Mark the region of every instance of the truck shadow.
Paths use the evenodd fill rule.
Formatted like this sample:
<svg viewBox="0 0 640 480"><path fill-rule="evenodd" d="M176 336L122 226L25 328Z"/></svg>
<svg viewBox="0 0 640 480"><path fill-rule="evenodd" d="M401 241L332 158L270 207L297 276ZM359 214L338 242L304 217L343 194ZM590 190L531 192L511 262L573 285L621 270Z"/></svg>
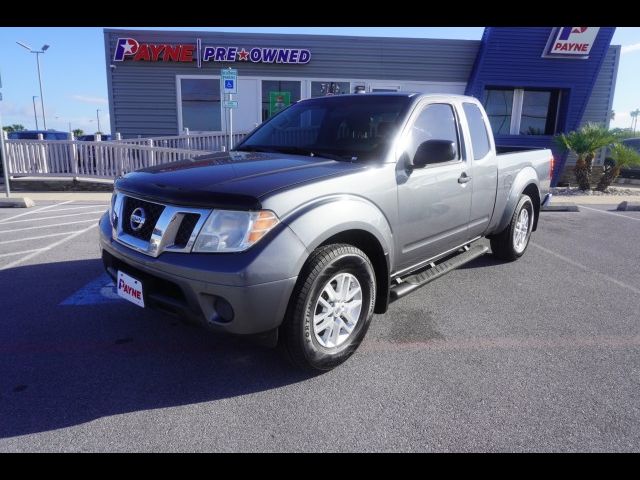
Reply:
<svg viewBox="0 0 640 480"><path fill-rule="evenodd" d="M101 262L96 259L24 266L0 271L1 310L0 327L0 438L4 438L68 427L111 415L158 408L181 406L238 396L280 387L309 379L310 375L293 370L276 351L256 346L243 339L209 333L199 328L186 325L176 319L117 300L81 305L60 305L65 299L103 273Z"/></svg>
<svg viewBox="0 0 640 480"><path fill-rule="evenodd" d="M488 267L505 264L505 261L498 259L490 254L485 254L459 267L459 269L468 269Z"/></svg>

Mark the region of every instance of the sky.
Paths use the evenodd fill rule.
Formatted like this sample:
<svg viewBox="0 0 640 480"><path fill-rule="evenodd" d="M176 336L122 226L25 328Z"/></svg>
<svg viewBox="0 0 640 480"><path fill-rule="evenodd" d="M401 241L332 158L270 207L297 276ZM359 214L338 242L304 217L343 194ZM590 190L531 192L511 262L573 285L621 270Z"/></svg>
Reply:
<svg viewBox="0 0 640 480"><path fill-rule="evenodd" d="M103 28L93 27L82 28L76 27L0 27L0 77L2 82L0 108L3 126L18 123L29 129L35 129L33 96L39 96L35 99L39 125L43 129L41 106L35 55L15 43L20 41L37 50L47 43L51 47L40 57L44 102L48 129L66 130L79 128L86 132L96 132L99 118L101 130L109 134L109 120ZM428 38L442 38L480 40L484 27L251 27L187 27L183 28L115 27L141 29L220 31L238 32L318 34ZM610 127L628 128L631 123L630 111L640 108L640 91L637 87L640 75L640 27L618 27L611 44L623 45L613 105L615 118Z"/></svg>

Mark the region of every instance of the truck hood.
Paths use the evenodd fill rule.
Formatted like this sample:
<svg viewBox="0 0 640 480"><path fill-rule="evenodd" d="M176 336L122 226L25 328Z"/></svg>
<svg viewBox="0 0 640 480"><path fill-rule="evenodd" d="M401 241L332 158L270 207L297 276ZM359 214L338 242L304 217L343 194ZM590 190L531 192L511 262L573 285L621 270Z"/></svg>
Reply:
<svg viewBox="0 0 640 480"><path fill-rule="evenodd" d="M313 157L275 153L247 152L235 152L231 151L198 156L191 159L156 166L130 173L116 180L115 187L120 191L160 202L197 207L214 208L261 209L261 199L270 193L333 176L340 176L365 168L363 164L335 161L317 156Z"/></svg>

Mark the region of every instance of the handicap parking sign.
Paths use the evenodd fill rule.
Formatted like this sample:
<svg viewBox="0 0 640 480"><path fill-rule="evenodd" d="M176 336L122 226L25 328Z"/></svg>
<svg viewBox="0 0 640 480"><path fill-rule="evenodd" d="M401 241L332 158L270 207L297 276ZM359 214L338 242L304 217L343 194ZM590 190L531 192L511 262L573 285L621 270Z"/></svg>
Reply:
<svg viewBox="0 0 640 480"><path fill-rule="evenodd" d="M221 88L224 94L233 94L237 93L237 69L221 69Z"/></svg>

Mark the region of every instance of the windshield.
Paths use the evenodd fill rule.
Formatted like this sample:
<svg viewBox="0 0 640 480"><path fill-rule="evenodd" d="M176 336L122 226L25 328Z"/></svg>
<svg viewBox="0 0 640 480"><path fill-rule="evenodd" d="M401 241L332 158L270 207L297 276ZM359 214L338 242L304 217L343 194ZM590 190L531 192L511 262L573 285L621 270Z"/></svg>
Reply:
<svg viewBox="0 0 640 480"><path fill-rule="evenodd" d="M383 158L390 148L390 144L411 101L407 96L363 95L359 96L337 96L306 100L293 105L270 119L262 125L239 145L235 150L256 151L268 151L323 156L340 160L352 161Z"/></svg>

